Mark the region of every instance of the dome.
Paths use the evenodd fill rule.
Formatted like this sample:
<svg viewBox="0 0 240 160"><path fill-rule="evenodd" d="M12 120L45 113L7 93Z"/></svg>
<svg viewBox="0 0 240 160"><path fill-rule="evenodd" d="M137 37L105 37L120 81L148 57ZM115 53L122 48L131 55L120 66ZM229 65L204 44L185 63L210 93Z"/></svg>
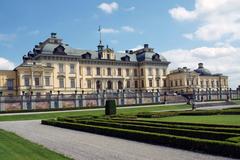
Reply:
<svg viewBox="0 0 240 160"><path fill-rule="evenodd" d="M196 72L200 74L200 76L208 76L212 75L210 71L207 69L203 67L203 63L199 63L198 66L199 66L198 69L194 70Z"/></svg>

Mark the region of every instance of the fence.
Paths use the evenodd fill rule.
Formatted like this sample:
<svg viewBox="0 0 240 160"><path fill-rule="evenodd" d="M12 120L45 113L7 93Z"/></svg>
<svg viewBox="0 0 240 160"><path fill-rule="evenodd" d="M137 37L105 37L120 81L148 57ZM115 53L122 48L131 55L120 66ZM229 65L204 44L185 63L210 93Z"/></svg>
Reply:
<svg viewBox="0 0 240 160"><path fill-rule="evenodd" d="M111 99L115 99L118 106L129 105L152 104L157 104L165 102L167 103L186 102L186 99L180 95L168 95L158 92L122 92L110 93L100 92L102 93L80 94L66 94L34 95L12 96L4 96L0 97L0 111L4 111L27 110L44 110L49 109L66 108L89 107L104 106L106 100Z"/></svg>
<svg viewBox="0 0 240 160"><path fill-rule="evenodd" d="M129 105L154 104L164 103L168 103L187 102L187 101L183 96L179 95L171 94L156 92L136 92L121 92L109 93L103 92L87 94L60 94L38 95L34 95L12 96L0 96L0 111L6 111L29 110L42 110L64 108L93 107L100 106L104 106L106 100L111 99L115 99L118 106ZM208 90L206 91L195 91L195 97L196 101L224 100L231 99L240 99L240 90L214 91Z"/></svg>

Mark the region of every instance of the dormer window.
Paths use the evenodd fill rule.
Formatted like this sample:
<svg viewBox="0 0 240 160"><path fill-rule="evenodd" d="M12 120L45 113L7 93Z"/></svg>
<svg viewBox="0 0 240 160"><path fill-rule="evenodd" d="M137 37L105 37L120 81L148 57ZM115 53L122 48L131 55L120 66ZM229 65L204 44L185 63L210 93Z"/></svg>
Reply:
<svg viewBox="0 0 240 160"><path fill-rule="evenodd" d="M91 54L88 52L82 55L83 60L84 59L91 59Z"/></svg>
<svg viewBox="0 0 240 160"><path fill-rule="evenodd" d="M127 55L123 57L121 57L122 62L123 61L130 61L130 57Z"/></svg>
<svg viewBox="0 0 240 160"><path fill-rule="evenodd" d="M65 48L61 45L60 45L54 49L53 54L56 55L68 55L64 52Z"/></svg>
<svg viewBox="0 0 240 160"><path fill-rule="evenodd" d="M155 61L159 61L160 59L159 54L155 53L152 57L152 60Z"/></svg>

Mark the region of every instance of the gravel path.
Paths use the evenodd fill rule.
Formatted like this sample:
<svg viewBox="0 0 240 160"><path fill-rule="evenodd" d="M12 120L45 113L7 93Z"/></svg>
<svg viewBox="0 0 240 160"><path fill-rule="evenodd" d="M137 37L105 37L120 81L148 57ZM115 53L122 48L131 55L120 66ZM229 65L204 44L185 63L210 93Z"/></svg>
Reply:
<svg viewBox="0 0 240 160"><path fill-rule="evenodd" d="M27 121L5 122L0 122L0 128L10 131L14 132L20 136L25 138L31 141L42 145L50 149L68 156L78 160L216 160L220 160L229 159L222 157L214 156L176 149L161 146L153 145L132 141L116 138L104 136L83 132L65 129L60 128L51 126L41 125L39 120L35 120L33 121Z"/></svg>

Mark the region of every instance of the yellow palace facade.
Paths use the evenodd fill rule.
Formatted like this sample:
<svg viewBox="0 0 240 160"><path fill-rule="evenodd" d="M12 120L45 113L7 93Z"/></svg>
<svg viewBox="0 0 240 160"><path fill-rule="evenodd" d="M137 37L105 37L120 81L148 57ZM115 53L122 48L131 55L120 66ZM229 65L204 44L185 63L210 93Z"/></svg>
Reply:
<svg viewBox="0 0 240 160"><path fill-rule="evenodd" d="M135 51L127 50L123 53L118 53L106 46L102 45L101 39L96 51L90 50L86 50L74 49L57 37L56 33L52 33L51 36L44 41L35 46L33 50L23 57L23 62L12 71L0 70L0 95L19 95L28 94L41 95L50 93L55 94L63 93L64 94L70 94L83 92L87 93L99 91L114 92L124 90L128 91L145 90L163 90L167 89L167 78L169 62L159 54L154 52L154 49L145 44L143 48Z"/></svg>

